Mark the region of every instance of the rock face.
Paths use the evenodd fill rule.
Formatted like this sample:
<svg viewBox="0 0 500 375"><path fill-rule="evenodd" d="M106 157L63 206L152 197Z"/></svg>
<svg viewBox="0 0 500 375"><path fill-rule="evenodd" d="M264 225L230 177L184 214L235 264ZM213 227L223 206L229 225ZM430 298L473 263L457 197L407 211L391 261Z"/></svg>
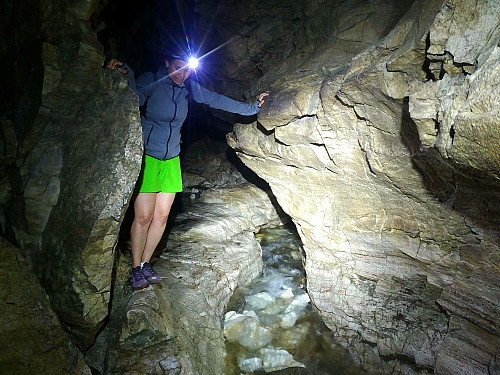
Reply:
<svg viewBox="0 0 500 375"><path fill-rule="evenodd" d="M500 3L495 0L388 1L242 1L233 8L217 8L218 1L200 0L196 2L201 24L214 25L213 34L226 46L224 64L213 69L226 75L219 89L235 98L249 99L265 89L272 93L255 124L238 125L227 140L244 162L268 183L281 208L293 219L303 242L310 298L326 322L359 363L371 370L408 374L500 374L499 212L500 208L499 102L500 92ZM265 193L253 187L228 187L201 193L200 205L180 216L168 238L168 249L156 264L165 281L163 288L152 288L131 294L126 282L128 260L115 250L118 234L140 167L142 148L136 99L118 73L103 70L103 49L90 25L102 1L30 1L18 7L7 4L3 18L14 17L27 29L5 39L2 56L13 46L15 81L30 83L16 87L7 106L19 106L2 117L0 220L3 234L16 244L27 266L12 248L2 249L7 267L0 267L0 278L11 279L11 266L31 281L30 266L49 295L51 308L36 285L32 290L46 315L38 315L33 305L22 306L12 289L5 290L3 310L9 317L25 311L52 329L31 340L42 349L28 349L22 354L34 358L42 370L50 360L60 373L90 373L56 323L53 310L77 347L86 350L86 361L100 373L222 374L224 353L221 320L225 303L238 283L244 283L259 272L259 250L251 234L261 226L279 221ZM191 191L195 198L215 180L192 171L186 181L204 188ZM12 319L20 331L39 330L38 320L32 325ZM228 185L241 178L215 168ZM27 52L35 54L32 67L22 61ZM3 326L2 343L8 343L8 327ZM43 66L43 82L35 82ZM109 324L91 345L107 320ZM39 7L40 17L30 15ZM20 306L12 312L12 300Z"/></svg>
<svg viewBox="0 0 500 375"><path fill-rule="evenodd" d="M0 355L0 365L3 374L75 374L90 375L91 371L85 363L82 355L70 341L60 325L57 316L52 310L48 299L37 278L17 249L0 237L0 266L2 270L0 277L1 286L0 293L1 298L0 311L2 322L0 329L0 341L2 348ZM16 293L15 290L22 290L22 293Z"/></svg>
<svg viewBox="0 0 500 375"><path fill-rule="evenodd" d="M123 258L117 273L117 284L110 324L87 356L87 361L102 373L109 374L141 373L162 374L191 374L216 375L224 373L225 361L225 343L221 322L225 307L237 286L247 284L262 271L262 259L260 246L253 234L264 226L281 224L280 218L265 192L250 183L234 187L209 189L177 216L168 237L168 244L154 264L155 269L163 278L162 284L132 292L127 281L130 261Z"/></svg>
<svg viewBox="0 0 500 375"><path fill-rule="evenodd" d="M43 49L40 56L45 68L40 108L30 132L3 132L11 135L8 140L18 144L19 152L15 146L8 156L16 160L7 171L11 176L2 176L2 229L19 246L40 279L60 320L79 348L85 348L92 344L95 333L99 330L107 316L115 257L114 250L121 222L139 171L142 156L141 133L137 108L137 99L119 76L103 69L104 58L101 46L90 27L90 16L97 6L97 1L81 2L58 2L43 1L32 6L41 9L40 18ZM26 139L15 139L19 134L30 133ZM23 46L24 50L37 51L36 47ZM20 71L19 80L26 79ZM19 23L24 23L21 13ZM25 12L33 13L31 8Z"/></svg>
<svg viewBox="0 0 500 375"><path fill-rule="evenodd" d="M284 63L265 72L259 87L269 83L273 95L258 117L259 126L238 126L228 140L247 166L268 182L281 207L293 218L304 244L309 294L327 323L365 367L410 374L428 371L443 374L483 374L500 373L498 358L500 351L500 279L496 265L499 258L500 165L498 116L499 78L499 4L495 1L464 1L416 2L386 36L382 16L378 29L365 32L370 20L342 19L343 27L336 30L321 51L305 60L300 70L290 70ZM373 14L384 13L384 3L371 2Z"/></svg>

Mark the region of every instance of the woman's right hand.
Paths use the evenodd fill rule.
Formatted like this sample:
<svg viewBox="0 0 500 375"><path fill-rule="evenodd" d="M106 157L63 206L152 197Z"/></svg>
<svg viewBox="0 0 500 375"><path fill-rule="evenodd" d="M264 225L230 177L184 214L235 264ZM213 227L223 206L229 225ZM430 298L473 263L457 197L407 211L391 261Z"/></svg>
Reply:
<svg viewBox="0 0 500 375"><path fill-rule="evenodd" d="M261 108L265 101L265 98L270 94L266 92L264 92L259 95L257 99L259 103L258 102L258 107Z"/></svg>
<svg viewBox="0 0 500 375"><path fill-rule="evenodd" d="M112 58L108 63L107 66L110 69L115 69L119 72L123 74L126 74L128 71L128 69L123 66L124 64L123 62L117 59Z"/></svg>

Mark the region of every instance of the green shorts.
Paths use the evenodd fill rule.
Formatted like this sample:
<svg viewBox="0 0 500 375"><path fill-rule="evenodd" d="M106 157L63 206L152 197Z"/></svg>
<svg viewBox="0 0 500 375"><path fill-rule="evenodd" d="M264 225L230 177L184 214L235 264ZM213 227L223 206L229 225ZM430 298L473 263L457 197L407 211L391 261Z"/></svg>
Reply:
<svg viewBox="0 0 500 375"><path fill-rule="evenodd" d="M159 160L150 156L145 155L143 159L142 169L139 176L136 186L136 192L145 193L150 193L165 192L170 193L183 192L182 179L179 156L166 160Z"/></svg>

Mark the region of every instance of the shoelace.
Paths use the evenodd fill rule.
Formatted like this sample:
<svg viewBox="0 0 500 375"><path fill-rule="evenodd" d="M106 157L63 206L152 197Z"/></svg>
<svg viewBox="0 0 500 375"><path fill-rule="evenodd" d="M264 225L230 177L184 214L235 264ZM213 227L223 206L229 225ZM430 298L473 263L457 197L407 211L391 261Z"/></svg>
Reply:
<svg viewBox="0 0 500 375"><path fill-rule="evenodd" d="M140 280L144 278L141 271L139 270L133 270L131 274L132 281L135 282Z"/></svg>
<svg viewBox="0 0 500 375"><path fill-rule="evenodd" d="M143 270L152 275L155 275L156 273L153 269L149 263L144 263L142 267L143 269Z"/></svg>

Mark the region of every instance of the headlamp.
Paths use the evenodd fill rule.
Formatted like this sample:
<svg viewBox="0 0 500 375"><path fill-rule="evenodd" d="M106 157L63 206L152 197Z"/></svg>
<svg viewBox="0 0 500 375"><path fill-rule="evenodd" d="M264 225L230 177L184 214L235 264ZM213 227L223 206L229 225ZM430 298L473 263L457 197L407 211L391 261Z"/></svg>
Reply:
<svg viewBox="0 0 500 375"><path fill-rule="evenodd" d="M198 59L194 57L190 57L188 60L188 64L189 68L194 70L195 69L197 68L199 64L199 60Z"/></svg>
<svg viewBox="0 0 500 375"><path fill-rule="evenodd" d="M199 59L192 55L184 54L180 55L176 54L171 54L170 57L174 59L178 59L183 61L187 63L186 67L190 69L196 69L199 65Z"/></svg>

